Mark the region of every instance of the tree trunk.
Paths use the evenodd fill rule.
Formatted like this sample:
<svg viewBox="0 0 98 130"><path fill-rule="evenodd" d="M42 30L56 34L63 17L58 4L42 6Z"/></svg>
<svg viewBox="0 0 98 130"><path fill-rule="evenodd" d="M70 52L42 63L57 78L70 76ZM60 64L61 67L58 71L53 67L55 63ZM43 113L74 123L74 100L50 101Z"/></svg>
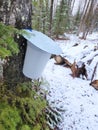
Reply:
<svg viewBox="0 0 98 130"><path fill-rule="evenodd" d="M92 23L93 25L94 23L92 22L94 22L96 17L93 15L95 15L96 7L97 0L91 0L93 1L88 0L90 1L85 1L84 9L82 15L79 29L79 33L82 32L83 32L82 38L85 39L86 39L86 37L88 33L89 31L90 33L91 27L93 29Z"/></svg>
<svg viewBox="0 0 98 130"><path fill-rule="evenodd" d="M52 28L53 16L53 6L54 0L51 0L50 13L50 18L49 29L50 37L52 34L51 35L52 32Z"/></svg>
<svg viewBox="0 0 98 130"><path fill-rule="evenodd" d="M0 0L0 22L1 20L4 24L8 25L12 25L17 28L19 29L23 29L23 28L27 29L27 28L31 29L31 24L32 26L31 22L32 18L31 19L32 13L32 0L6 0L8 1L4 0ZM30 80L30 79L24 76L22 72L23 65L25 54L27 43L26 39L25 39L21 36L15 36L15 41L18 43L20 51L18 55L17 56L15 55L9 58L8 64L4 65L4 80L10 84L11 84L11 86L18 83L19 82L23 82L29 80Z"/></svg>
<svg viewBox="0 0 98 130"><path fill-rule="evenodd" d="M72 0L71 5L71 12L72 12L74 7L75 1L76 0Z"/></svg>

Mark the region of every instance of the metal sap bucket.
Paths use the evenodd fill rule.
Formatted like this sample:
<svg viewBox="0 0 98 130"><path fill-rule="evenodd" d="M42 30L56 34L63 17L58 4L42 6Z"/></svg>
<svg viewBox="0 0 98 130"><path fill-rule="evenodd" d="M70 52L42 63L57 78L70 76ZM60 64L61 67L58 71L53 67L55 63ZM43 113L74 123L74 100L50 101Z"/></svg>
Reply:
<svg viewBox="0 0 98 130"><path fill-rule="evenodd" d="M62 51L60 47L50 38L44 34L40 32L33 30L25 30L26 33L23 33L23 36L26 40L27 38L27 48L26 52L25 57L23 68L23 71L24 75L32 79L38 79L41 75L45 67L45 66L51 55L51 54L55 54L58 55L62 53Z"/></svg>

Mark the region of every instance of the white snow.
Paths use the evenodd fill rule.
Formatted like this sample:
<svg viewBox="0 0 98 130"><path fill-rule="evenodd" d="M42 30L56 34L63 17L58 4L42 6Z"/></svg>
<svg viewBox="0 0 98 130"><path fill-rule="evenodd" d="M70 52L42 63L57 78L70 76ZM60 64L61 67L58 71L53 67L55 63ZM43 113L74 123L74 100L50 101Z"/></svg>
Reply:
<svg viewBox="0 0 98 130"><path fill-rule="evenodd" d="M82 61L86 63L86 67L89 71L88 72L89 76L88 80L84 80L81 78L72 78L70 74L71 74L71 70L62 66L53 64L56 62L54 59L50 59L46 66L44 71L42 75L42 77L48 81L49 85L48 88L46 85L42 85L43 88L48 91L47 99L52 107L57 108L64 110L65 111L61 113L61 115L63 119L61 123L59 124L60 130L98 130L98 100L97 102L98 96L98 91L93 88L93 87L89 85L91 79L93 68L94 70L95 62L97 62L98 60L98 56L95 59L93 63L89 65L87 62L87 60L91 59L91 58L96 52L98 54L98 51L92 51L94 50L94 46L97 45L98 41L98 33L90 35L87 38L87 40L82 40L77 37L78 36L72 35L68 35L70 39L71 40L60 41L56 41L63 51L62 56L64 56L70 61L73 63L74 59L78 62ZM75 45L77 42L79 45L77 47L72 45Z"/></svg>

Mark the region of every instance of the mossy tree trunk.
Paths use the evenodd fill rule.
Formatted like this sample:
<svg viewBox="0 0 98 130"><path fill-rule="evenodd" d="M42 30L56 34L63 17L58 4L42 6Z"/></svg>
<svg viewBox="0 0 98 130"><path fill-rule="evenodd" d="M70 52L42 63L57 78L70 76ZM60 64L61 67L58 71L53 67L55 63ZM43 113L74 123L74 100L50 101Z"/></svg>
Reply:
<svg viewBox="0 0 98 130"><path fill-rule="evenodd" d="M1 20L4 24L8 25L12 25L17 28L19 29L23 29L23 28L27 29L27 28L31 29L32 13L32 0L0 0L0 22ZM23 75L22 71L23 65L25 54L27 43L27 41L21 36L15 36L15 41L18 43L20 51L18 55L16 56L15 54L13 57L9 58L9 59L8 63L4 66L4 80L11 84L11 85L15 83L16 84L18 82L23 82L29 80L31 79L29 79Z"/></svg>

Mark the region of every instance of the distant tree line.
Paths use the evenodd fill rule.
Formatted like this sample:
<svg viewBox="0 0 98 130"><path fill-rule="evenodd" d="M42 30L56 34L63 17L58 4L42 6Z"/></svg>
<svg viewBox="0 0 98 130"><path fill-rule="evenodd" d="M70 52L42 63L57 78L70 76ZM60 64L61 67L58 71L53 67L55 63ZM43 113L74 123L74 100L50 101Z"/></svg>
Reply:
<svg viewBox="0 0 98 130"><path fill-rule="evenodd" d="M59 34L63 34L65 32L77 32L78 36L80 32L83 32L82 37L80 37L85 39L88 33L88 32L92 32L96 27L97 29L98 22L97 24L98 9L97 4L97 0L88 0L90 1L85 0L84 6L81 12L81 6L80 4L77 12L74 17L72 14L73 7L74 9L75 0L61 0L57 2L60 2L56 5L56 9L54 9L54 0L46 1L48 0L32 0L33 6L33 16L32 25L33 29L36 29L41 31L46 34L50 36L58 37Z"/></svg>

